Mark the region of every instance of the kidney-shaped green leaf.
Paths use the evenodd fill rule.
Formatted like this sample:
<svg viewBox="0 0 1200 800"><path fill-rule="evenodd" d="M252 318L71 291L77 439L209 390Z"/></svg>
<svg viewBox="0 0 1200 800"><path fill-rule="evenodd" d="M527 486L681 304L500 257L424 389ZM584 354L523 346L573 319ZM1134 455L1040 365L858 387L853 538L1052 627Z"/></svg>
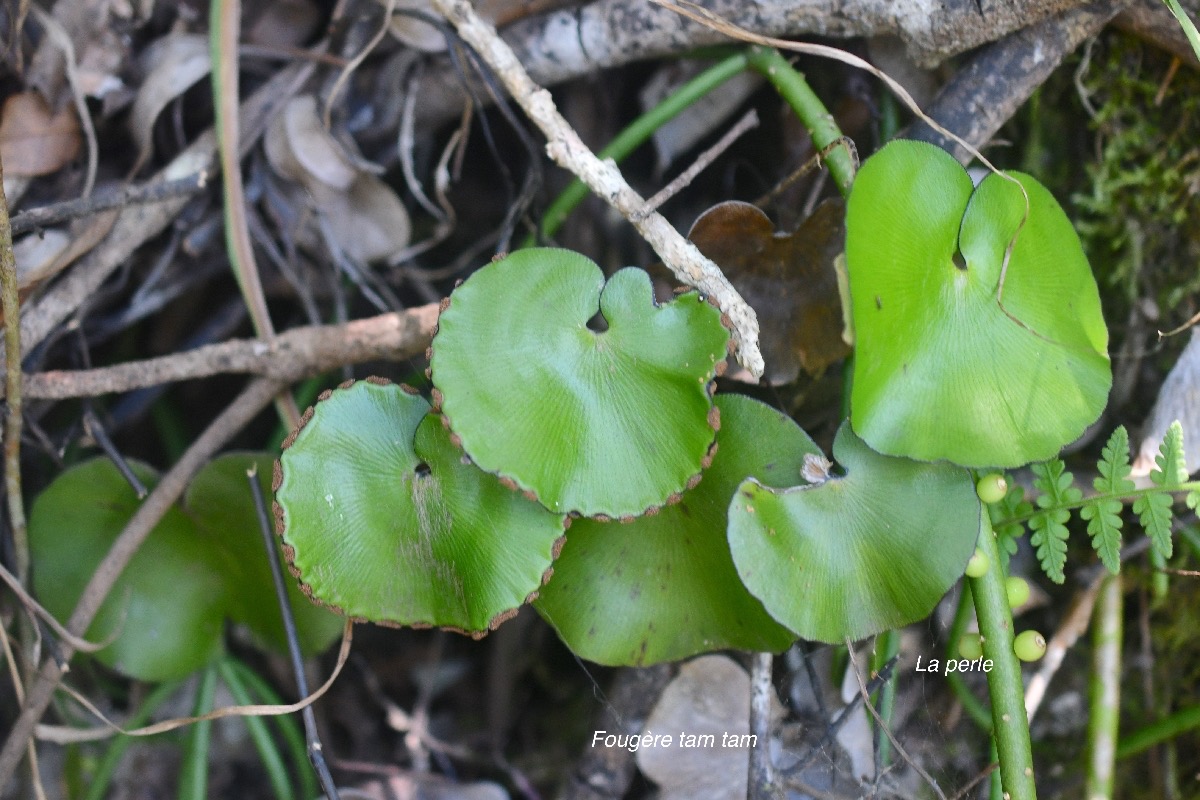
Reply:
<svg viewBox="0 0 1200 800"><path fill-rule="evenodd" d="M247 479L247 470L254 468L265 496L269 496L273 459L267 453L227 453L210 462L190 484L184 500L185 510L214 545L230 589L228 614L233 620L246 626L258 642L280 652L286 652L287 643L273 581ZM318 654L339 638L343 625L341 617L311 603L301 592L298 585L289 578L287 582L290 603L302 652Z"/></svg>
<svg viewBox="0 0 1200 800"><path fill-rule="evenodd" d="M440 318L431 353L431 375L440 405L468 456L483 469L507 477L554 511L617 517L639 514L678 493L701 471L714 439L715 420L708 384L725 357L728 335L717 310L693 292L656 306L649 277L641 269L623 269L606 281L599 267L587 257L565 250L527 248L480 269L455 290ZM599 308L608 330L596 331L588 326Z"/></svg>
<svg viewBox="0 0 1200 800"><path fill-rule="evenodd" d="M497 478L466 462L424 400L395 385L365 380L327 393L281 454L276 486L277 522L292 566L312 598L352 617L393 625L442 626L481 636L509 617L541 586L563 532L564 519L501 485Z"/></svg>
<svg viewBox="0 0 1200 800"><path fill-rule="evenodd" d="M88 639L97 642L117 637L95 655L103 663L131 677L149 682L182 677L206 664L223 650L222 628L227 598L221 566L210 543L176 506L169 509L128 563L88 630ZM39 495L32 507L29 530L35 592L44 606L59 619L68 618L93 573L140 504L136 494L110 461L96 458L67 470ZM135 463L130 465L142 481L152 487L158 478L151 468Z"/></svg>
<svg viewBox="0 0 1200 800"><path fill-rule="evenodd" d="M876 454L843 423L832 450L845 473L815 485L776 490L750 478L740 485L729 508L729 543L739 575L750 592L759 598L772 616L804 639L835 643L847 638L858 639L923 619L961 575L974 548L979 529L980 504L968 471L945 463L931 464Z"/></svg>
<svg viewBox="0 0 1200 800"><path fill-rule="evenodd" d="M976 189L964 169L942 149L921 142L895 141L867 160L857 175L847 209L847 257L857 350L852 392L852 423L859 436L879 452L925 460L945 459L971 467L1014 467L1051 457L1085 430L1103 411L1111 381L1106 331L1094 278L1073 227L1052 195L1031 176L1010 172L1029 196L1028 217L1020 186L992 173Z"/></svg>
<svg viewBox="0 0 1200 800"><path fill-rule="evenodd" d="M767 615L760 602L747 592L735 570L726 536L726 513L737 486L750 475L769 486L792 486L800 476L805 454L820 452L810 439L790 418L751 398L724 394L716 399L723 423L717 438L720 447L699 485L683 494L681 502L623 525L578 519L571 527L553 575L534 605L578 656L607 665L641 665L681 659L697 653L725 648L779 652L796 638Z"/></svg>

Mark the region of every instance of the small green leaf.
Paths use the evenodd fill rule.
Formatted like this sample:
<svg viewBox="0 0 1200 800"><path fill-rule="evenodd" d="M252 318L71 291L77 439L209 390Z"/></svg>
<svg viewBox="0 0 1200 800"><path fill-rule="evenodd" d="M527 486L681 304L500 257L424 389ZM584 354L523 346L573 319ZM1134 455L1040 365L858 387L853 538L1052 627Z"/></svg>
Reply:
<svg viewBox="0 0 1200 800"><path fill-rule="evenodd" d="M223 621L228 601L225 579L211 542L197 533L191 521L178 507L170 507L128 563L86 634L92 642L117 636L112 643L95 654L102 663L138 680L157 681L181 678L212 661L223 649ZM35 499L29 521L31 554L35 565L33 586L42 604L59 619L68 618L91 576L142 502L110 461L98 458L68 469ZM147 487L158 483L153 469L136 462L130 465Z"/></svg>
<svg viewBox="0 0 1200 800"><path fill-rule="evenodd" d="M1176 419L1169 427L1160 445L1159 454L1155 457L1156 469L1151 470L1150 477L1152 482L1159 486L1169 488L1186 482L1188 478L1188 471L1185 460L1183 440L1183 432L1181 423Z"/></svg>
<svg viewBox="0 0 1200 800"><path fill-rule="evenodd" d="M482 469L510 479L553 511L616 518L640 514L682 492L707 464L717 423L709 390L717 365L726 357L728 336L719 311L693 291L662 305L655 304L649 275L638 269L621 269L606 282L600 268L586 257L563 249L524 249L479 269L455 290L441 315L431 349L430 371L437 401L468 456ZM608 330L594 331L588 324L599 309Z"/></svg>
<svg viewBox="0 0 1200 800"><path fill-rule="evenodd" d="M1081 517L1088 522L1087 530L1095 548L1105 566L1113 573L1119 572L1122 522L1122 502L1114 497L1096 497L1087 501L1080 511ZM1112 434L1097 465L1099 475L1092 483L1098 495L1124 495L1134 490L1135 484L1127 477L1131 471L1127 430L1120 425Z"/></svg>
<svg viewBox="0 0 1200 800"><path fill-rule="evenodd" d="M1064 571L1069 533L1066 524L1070 517L1069 506L1078 503L1082 498L1082 491L1073 485L1073 475L1067 471L1061 459L1054 458L1046 462L1032 465L1035 487L1041 492L1036 501L1038 509L1030 520L1030 527L1033 532L1030 541L1046 574L1057 583L1062 583L1066 580Z"/></svg>
<svg viewBox="0 0 1200 800"><path fill-rule="evenodd" d="M1173 498L1166 492L1142 495L1135 502L1133 509L1150 537L1153 550L1163 563L1172 556L1173 550L1171 526L1173 517ZM1188 475L1183 452L1183 433L1181 424L1175 420L1168 429L1155 459L1156 468L1150 471L1150 479L1154 485L1168 489L1186 482Z"/></svg>
<svg viewBox="0 0 1200 800"><path fill-rule="evenodd" d="M428 404L421 398L387 382L364 381L327 393L281 455L276 495L279 527L292 565L313 598L349 616L394 625L444 626L480 637L510 616L540 588L562 535L564 517L531 502L465 460L437 415L428 414Z"/></svg>
<svg viewBox="0 0 1200 800"><path fill-rule="evenodd" d="M981 506L969 471L944 463L926 463L876 454L846 424L839 429L832 452L846 472L842 477L833 476L818 485L774 489L749 478L739 486L729 510L729 540L735 564L746 587L761 600L769 613L804 639L831 642L862 638L924 618L953 584L960 579L978 540Z"/></svg>
<svg viewBox="0 0 1200 800"><path fill-rule="evenodd" d="M1015 467L1052 456L1086 429L1103 411L1111 383L1108 342L1097 286L1072 224L1049 191L1029 175L1013 172L1007 177L991 174L975 187L964 169L944 150L924 143L899 140L888 144L862 164L848 201L846 254L857 347L851 403L854 430L879 452L931 461L942 459L973 467Z"/></svg>

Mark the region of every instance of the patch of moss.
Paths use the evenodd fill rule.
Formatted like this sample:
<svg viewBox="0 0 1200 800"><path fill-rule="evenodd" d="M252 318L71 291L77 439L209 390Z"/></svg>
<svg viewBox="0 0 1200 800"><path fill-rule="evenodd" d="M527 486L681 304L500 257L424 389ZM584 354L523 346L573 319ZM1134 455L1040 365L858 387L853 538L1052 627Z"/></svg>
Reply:
<svg viewBox="0 0 1200 800"><path fill-rule="evenodd" d="M1200 128L1200 75L1186 67L1172 67L1172 57L1128 36L1112 33L1098 39L1076 74L1076 84L1093 117L1096 156L1086 169L1090 184L1072 197L1078 211L1076 225L1101 285L1113 287L1108 303L1126 308L1139 297L1153 298L1169 320L1184 319L1194 311L1194 294L1200 290Z"/></svg>

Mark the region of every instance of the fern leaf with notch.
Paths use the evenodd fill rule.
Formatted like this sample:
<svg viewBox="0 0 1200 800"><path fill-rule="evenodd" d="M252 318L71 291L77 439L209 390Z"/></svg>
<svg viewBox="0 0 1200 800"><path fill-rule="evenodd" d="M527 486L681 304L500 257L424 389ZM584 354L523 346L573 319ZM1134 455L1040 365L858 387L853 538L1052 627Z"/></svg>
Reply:
<svg viewBox="0 0 1200 800"><path fill-rule="evenodd" d="M1032 465L1035 487L1041 492L1036 501L1038 508L1030 519L1030 527L1033 533L1030 539L1043 569L1052 581L1062 584L1065 580L1064 568L1066 559L1068 531L1066 525L1071 513L1066 506L1079 503L1083 493L1073 485L1073 477L1061 459L1055 458L1043 463Z"/></svg>
<svg viewBox="0 0 1200 800"><path fill-rule="evenodd" d="M1088 523L1087 530L1095 548L1105 566L1113 573L1119 572L1122 522L1121 516L1122 502L1110 495L1127 494L1135 489L1134 483L1127 478L1131 471L1128 436L1125 426L1120 426L1113 433L1102 453L1102 457L1097 466L1100 476L1092 481L1097 494L1110 496L1089 499L1080 510L1081 517Z"/></svg>

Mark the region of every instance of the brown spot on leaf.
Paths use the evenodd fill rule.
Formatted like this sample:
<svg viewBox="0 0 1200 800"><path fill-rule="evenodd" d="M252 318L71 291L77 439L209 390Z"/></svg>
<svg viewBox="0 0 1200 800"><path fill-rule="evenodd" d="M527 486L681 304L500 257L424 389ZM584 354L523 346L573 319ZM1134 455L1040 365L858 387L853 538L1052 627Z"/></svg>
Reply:
<svg viewBox="0 0 1200 800"><path fill-rule="evenodd" d="M369 376L364 380L368 383L380 386L390 386L393 382L385 377L377 376Z"/></svg>
<svg viewBox="0 0 1200 800"><path fill-rule="evenodd" d="M432 403L434 410L440 410L442 406L444 396L440 390L434 387L431 392Z"/></svg>
<svg viewBox="0 0 1200 800"><path fill-rule="evenodd" d="M348 389L353 386L356 381L353 379L349 379L344 381L338 385L337 389Z"/></svg>
<svg viewBox="0 0 1200 800"><path fill-rule="evenodd" d="M273 463L272 492L277 492L282 482L283 476L282 467L280 462L277 458Z"/></svg>
<svg viewBox="0 0 1200 800"><path fill-rule="evenodd" d="M417 396L420 394L419 390L407 384L401 383L398 387L407 394L413 396Z"/></svg>
<svg viewBox="0 0 1200 800"><path fill-rule="evenodd" d="M696 474L689 478L686 485L688 490L695 488L702 480L702 474Z"/></svg>
<svg viewBox="0 0 1200 800"><path fill-rule="evenodd" d="M507 489L514 491L517 489L517 485L514 480L506 476L504 476L499 478L499 483Z"/></svg>
<svg viewBox="0 0 1200 800"><path fill-rule="evenodd" d="M566 541L566 536L561 536L556 539L552 545L551 556L552 554L552 560L557 560Z"/></svg>
<svg viewBox="0 0 1200 800"><path fill-rule="evenodd" d="M682 494L677 492L669 495L666 500L667 505L674 505L680 503L682 499Z"/></svg>
<svg viewBox="0 0 1200 800"><path fill-rule="evenodd" d="M317 398L318 402L324 401L329 399L332 395L332 389L325 389L319 393Z"/></svg>
<svg viewBox="0 0 1200 800"><path fill-rule="evenodd" d="M447 296L439 302L439 311L443 312L450 307L451 303L451 298ZM460 281L456 282L456 287L462 282Z"/></svg>
<svg viewBox="0 0 1200 800"><path fill-rule="evenodd" d="M720 419L720 409L714 404L709 410L707 417L708 425L715 431L719 431L721 422Z"/></svg>
<svg viewBox="0 0 1200 800"><path fill-rule="evenodd" d="M488 626L490 630L494 630L507 621L517 616L520 608L512 608L498 614L491 619Z"/></svg>

